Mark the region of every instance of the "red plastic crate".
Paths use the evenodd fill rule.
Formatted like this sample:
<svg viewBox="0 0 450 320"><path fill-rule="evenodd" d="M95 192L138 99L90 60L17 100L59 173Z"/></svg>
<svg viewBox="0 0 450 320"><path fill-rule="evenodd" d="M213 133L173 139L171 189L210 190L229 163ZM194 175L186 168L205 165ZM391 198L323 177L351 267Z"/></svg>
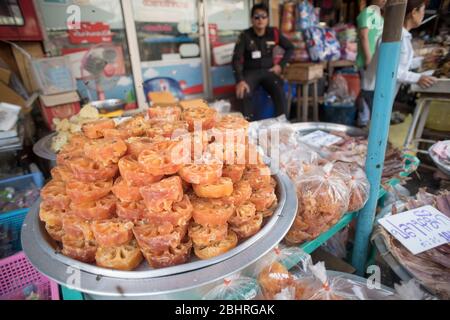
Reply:
<svg viewBox="0 0 450 320"><path fill-rule="evenodd" d="M59 289L57 284L46 277L33 267L23 252L20 252L7 258L0 260L0 300L59 300Z"/></svg>

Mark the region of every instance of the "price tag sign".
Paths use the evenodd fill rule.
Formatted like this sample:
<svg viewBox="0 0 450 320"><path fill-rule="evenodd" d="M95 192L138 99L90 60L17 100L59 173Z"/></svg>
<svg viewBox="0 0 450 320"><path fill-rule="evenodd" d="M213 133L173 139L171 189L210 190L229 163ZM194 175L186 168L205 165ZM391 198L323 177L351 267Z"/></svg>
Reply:
<svg viewBox="0 0 450 320"><path fill-rule="evenodd" d="M432 206L428 205L422 207L380 219L379 222L387 231L399 241L414 255L436 247L450 242L450 219Z"/></svg>
<svg viewBox="0 0 450 320"><path fill-rule="evenodd" d="M326 147L330 146L342 140L342 138L325 132L320 130L317 130L299 138L299 140L307 144L309 144L313 146Z"/></svg>

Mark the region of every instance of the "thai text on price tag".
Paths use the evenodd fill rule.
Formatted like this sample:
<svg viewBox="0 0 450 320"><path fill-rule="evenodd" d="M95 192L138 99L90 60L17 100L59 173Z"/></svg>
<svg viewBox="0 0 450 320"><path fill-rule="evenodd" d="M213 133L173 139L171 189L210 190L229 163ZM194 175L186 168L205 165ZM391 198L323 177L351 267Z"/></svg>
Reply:
<svg viewBox="0 0 450 320"><path fill-rule="evenodd" d="M324 146L327 147L341 141L343 139L342 138L325 132L320 130L318 130L301 137L299 140L304 142L313 146L317 146L322 147Z"/></svg>
<svg viewBox="0 0 450 320"><path fill-rule="evenodd" d="M417 254L433 248L450 242L450 219L432 206L428 205L380 219L379 222L383 227L399 241L413 254Z"/></svg>

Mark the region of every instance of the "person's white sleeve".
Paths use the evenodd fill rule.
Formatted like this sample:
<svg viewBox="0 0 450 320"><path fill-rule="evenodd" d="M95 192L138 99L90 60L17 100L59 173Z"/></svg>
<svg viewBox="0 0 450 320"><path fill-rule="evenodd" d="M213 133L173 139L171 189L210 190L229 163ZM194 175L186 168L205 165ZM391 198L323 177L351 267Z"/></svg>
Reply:
<svg viewBox="0 0 450 320"><path fill-rule="evenodd" d="M418 82L421 76L419 73L417 73L409 71L410 66L408 60L408 47L406 43L407 40L402 39L401 44L401 48L399 64L397 75L397 81L401 83L413 84Z"/></svg>
<svg viewBox="0 0 450 320"><path fill-rule="evenodd" d="M420 56L416 57L414 57L412 61L411 68L412 69L416 69L421 67L422 65L422 63L424 59L424 57Z"/></svg>

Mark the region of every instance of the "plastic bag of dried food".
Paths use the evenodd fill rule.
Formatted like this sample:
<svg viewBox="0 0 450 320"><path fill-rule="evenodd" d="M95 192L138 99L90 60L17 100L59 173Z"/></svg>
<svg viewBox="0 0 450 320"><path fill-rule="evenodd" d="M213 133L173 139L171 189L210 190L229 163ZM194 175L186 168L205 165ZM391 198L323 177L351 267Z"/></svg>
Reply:
<svg viewBox="0 0 450 320"><path fill-rule="evenodd" d="M335 215L339 217L347 211L349 203L350 195L349 188L347 187L346 180L352 178L349 176L345 176L341 174L336 174L333 163L329 163L323 166L317 166L306 172L295 181L297 188L297 193L299 200L299 205L300 211L305 217L321 215Z"/></svg>
<svg viewBox="0 0 450 320"><path fill-rule="evenodd" d="M205 300L253 300L257 299L261 297L261 293L259 285L256 279L250 277L244 276L239 273L231 276L223 279L223 282L213 288L204 295L202 299Z"/></svg>
<svg viewBox="0 0 450 320"><path fill-rule="evenodd" d="M298 247L287 247L280 245L259 260L254 268L252 276L258 280L264 299L274 300L291 300L295 299L295 287L294 278L288 270L293 267L298 268L299 265L304 266L305 270L311 262L311 257Z"/></svg>
<svg viewBox="0 0 450 320"><path fill-rule="evenodd" d="M348 212L352 212L360 210L366 203L369 197L370 185L364 170L355 163L338 162L333 165L333 170L345 180L350 192L350 197L348 209Z"/></svg>
<svg viewBox="0 0 450 320"><path fill-rule="evenodd" d="M302 273L300 277L298 277L294 273L297 296L296 298L302 300L382 300L391 299L395 296L393 291L380 288L369 288L365 279L363 278L359 281L347 277L346 274L338 275L330 275L326 270L324 262L319 262L314 265L309 265L309 269L315 281L312 281L310 277L305 277Z"/></svg>
<svg viewBox="0 0 450 320"><path fill-rule="evenodd" d="M291 228L285 238L289 244L298 244L315 238L338 222L342 215L347 211L350 197L350 193L345 181L343 175L333 172L333 164L329 163L322 167L316 166L311 168L298 177L294 182L297 188L298 206L297 216Z"/></svg>
<svg viewBox="0 0 450 320"><path fill-rule="evenodd" d="M318 153L314 151L305 144L301 143L297 143L293 144L289 144L282 148L280 145L280 165L281 169L285 171L289 176L294 181L298 179L303 173L319 163L320 157Z"/></svg>

